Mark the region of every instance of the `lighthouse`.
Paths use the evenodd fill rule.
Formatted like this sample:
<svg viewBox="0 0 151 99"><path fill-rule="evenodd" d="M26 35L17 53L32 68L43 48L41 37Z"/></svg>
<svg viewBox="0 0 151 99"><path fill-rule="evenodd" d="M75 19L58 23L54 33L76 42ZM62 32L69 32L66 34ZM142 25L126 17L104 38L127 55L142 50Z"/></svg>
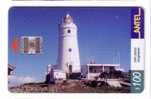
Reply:
<svg viewBox="0 0 151 99"><path fill-rule="evenodd" d="M76 24L74 22L72 17L68 14L66 14L61 22L61 24L59 24L59 39L58 56L58 65L59 69L63 70L65 73L69 74L73 74L80 73L81 71L80 61L79 50L78 43L77 28Z"/></svg>

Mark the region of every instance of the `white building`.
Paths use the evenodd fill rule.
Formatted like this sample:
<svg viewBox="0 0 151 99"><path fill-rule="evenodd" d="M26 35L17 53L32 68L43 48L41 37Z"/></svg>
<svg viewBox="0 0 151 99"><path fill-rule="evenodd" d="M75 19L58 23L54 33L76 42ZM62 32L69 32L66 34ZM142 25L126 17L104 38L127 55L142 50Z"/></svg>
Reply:
<svg viewBox="0 0 151 99"><path fill-rule="evenodd" d="M53 76L55 80L65 80L66 78L66 73L62 70L54 69L54 66L56 65L52 65L50 63L47 67L46 72L47 70L46 75L49 74L51 74L52 71L53 75Z"/></svg>
<svg viewBox="0 0 151 99"><path fill-rule="evenodd" d="M59 69L60 69L67 73L80 73L81 71L80 61L79 52L78 42L77 31L77 27L72 18L68 13L63 19L60 25L59 26L59 41L58 58L58 65Z"/></svg>
<svg viewBox="0 0 151 99"><path fill-rule="evenodd" d="M90 80L94 80L96 76L97 77L101 74L99 73L106 72L108 73L108 72L116 70L116 68L119 68L120 66L120 64L86 64L87 70L87 79Z"/></svg>
<svg viewBox="0 0 151 99"><path fill-rule="evenodd" d="M55 69L54 72L54 76L55 80L66 80L66 73L64 71Z"/></svg>

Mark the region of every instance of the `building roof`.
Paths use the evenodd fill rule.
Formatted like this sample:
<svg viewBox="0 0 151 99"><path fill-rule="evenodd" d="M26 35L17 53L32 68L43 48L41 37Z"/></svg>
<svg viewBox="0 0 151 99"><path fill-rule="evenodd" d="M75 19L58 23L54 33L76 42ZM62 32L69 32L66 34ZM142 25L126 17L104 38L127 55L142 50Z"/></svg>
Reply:
<svg viewBox="0 0 151 99"><path fill-rule="evenodd" d="M108 67L106 66L118 67L121 65L119 64L86 64L86 66L103 66Z"/></svg>

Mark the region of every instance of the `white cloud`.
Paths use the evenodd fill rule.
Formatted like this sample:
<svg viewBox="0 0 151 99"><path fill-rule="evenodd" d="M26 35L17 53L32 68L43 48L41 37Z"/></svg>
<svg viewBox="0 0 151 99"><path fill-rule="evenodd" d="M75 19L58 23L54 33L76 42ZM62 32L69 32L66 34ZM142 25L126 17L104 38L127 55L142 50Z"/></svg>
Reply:
<svg viewBox="0 0 151 99"><path fill-rule="evenodd" d="M8 77L8 81L9 85L8 83L9 87L15 86L18 86L22 84L34 82L38 82L37 81L34 77L26 76L10 76Z"/></svg>

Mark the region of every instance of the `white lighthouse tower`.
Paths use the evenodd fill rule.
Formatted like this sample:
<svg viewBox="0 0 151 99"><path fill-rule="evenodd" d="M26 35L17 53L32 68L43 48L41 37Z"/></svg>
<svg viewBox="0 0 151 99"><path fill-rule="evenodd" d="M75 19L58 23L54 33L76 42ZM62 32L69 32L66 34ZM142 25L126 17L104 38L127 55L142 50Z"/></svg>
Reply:
<svg viewBox="0 0 151 99"><path fill-rule="evenodd" d="M72 74L73 73L80 73L81 71L80 61L79 52L78 42L77 31L77 27L75 23L73 21L72 17L68 14L66 14L66 15L63 19L60 25L59 26L59 41L58 58L58 64L59 68L63 70L66 73Z"/></svg>

